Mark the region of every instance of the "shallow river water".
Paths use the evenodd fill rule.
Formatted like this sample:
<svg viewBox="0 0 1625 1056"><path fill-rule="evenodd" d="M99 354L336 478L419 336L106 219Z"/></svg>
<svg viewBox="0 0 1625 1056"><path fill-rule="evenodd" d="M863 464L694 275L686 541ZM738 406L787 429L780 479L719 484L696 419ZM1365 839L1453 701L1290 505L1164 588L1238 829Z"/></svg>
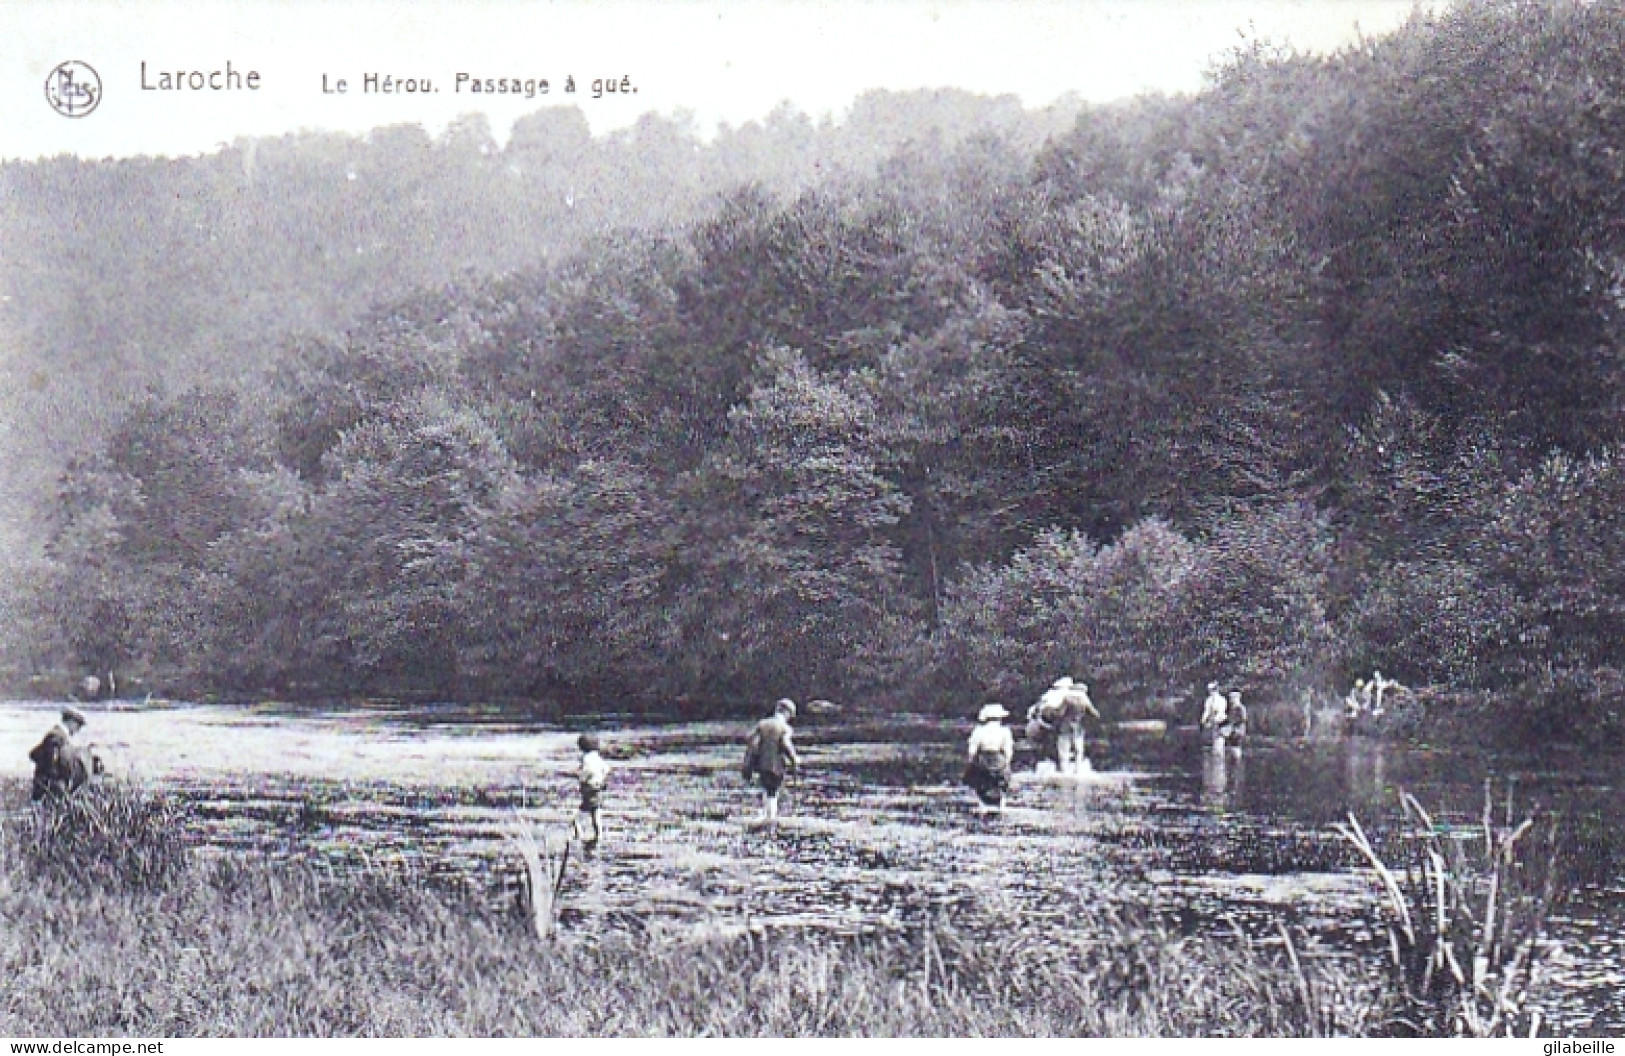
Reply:
<svg viewBox="0 0 1625 1056"><path fill-rule="evenodd" d="M564 926L815 928L852 933L913 927L941 914L960 920L995 907L1035 928L1065 927L1055 895L1147 908L1178 929L1244 931L1268 942L1278 919L1304 927L1330 955L1374 942L1381 928L1374 881L1333 826L1351 812L1378 834L1394 826L1401 787L1445 821L1475 821L1490 779L1500 801L1512 783L1515 811L1562 817L1567 838L1563 872L1577 890L1554 927L1564 949L1548 1017L1560 1031L1625 1032L1625 759L1552 752L1517 757L1384 746L1370 741L1255 741L1238 757L1213 757L1190 735L1119 732L1091 749L1097 776L1082 783L1039 778L1023 756L1010 807L1002 817L980 815L958 780L967 725L920 719L868 724L824 719L797 725L805 771L787 787L777 831L756 830L757 799L737 774L746 723L600 726L613 771L605 801L606 842L595 860L573 864L564 893ZM490 890L518 861L506 838L519 820L558 843L575 815L575 733L463 709L326 711L318 714L218 707L91 707L84 739L100 748L114 772L174 788L194 805L200 845L320 858L336 867L401 861ZM0 704L0 774L26 775L29 748L55 718L47 704Z"/></svg>

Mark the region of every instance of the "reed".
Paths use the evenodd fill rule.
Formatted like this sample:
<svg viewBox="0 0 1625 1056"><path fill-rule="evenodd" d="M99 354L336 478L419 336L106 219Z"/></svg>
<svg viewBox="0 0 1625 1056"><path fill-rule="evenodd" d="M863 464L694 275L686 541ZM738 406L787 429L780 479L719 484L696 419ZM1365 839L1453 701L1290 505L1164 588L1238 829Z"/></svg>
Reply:
<svg viewBox="0 0 1625 1056"><path fill-rule="evenodd" d="M1338 829L1371 867L1379 887L1389 943L1386 964L1398 1001L1388 1023L1393 1032L1418 1036L1536 1036L1541 1016L1532 1001L1540 994L1551 949L1546 926L1557 899L1555 825L1541 826L1545 853L1528 852L1536 821L1527 817L1515 824L1510 788L1501 822L1496 823L1491 786L1486 782L1483 814L1475 827L1441 825L1409 794L1401 793L1404 824L1397 867L1388 864L1353 814Z"/></svg>
<svg viewBox="0 0 1625 1056"><path fill-rule="evenodd" d="M515 811L504 836L508 846L518 854L524 866L521 894L521 910L530 922L537 938L545 941L553 937L557 926L560 897L571 855L571 842L567 835L556 852L545 831L538 824Z"/></svg>

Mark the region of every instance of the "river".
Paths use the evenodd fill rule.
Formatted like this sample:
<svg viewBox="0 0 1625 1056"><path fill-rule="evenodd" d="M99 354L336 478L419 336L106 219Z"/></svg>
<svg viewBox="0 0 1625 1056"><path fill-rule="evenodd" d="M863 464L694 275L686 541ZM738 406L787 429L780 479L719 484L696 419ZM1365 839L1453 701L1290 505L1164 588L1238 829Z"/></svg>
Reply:
<svg viewBox="0 0 1625 1056"><path fill-rule="evenodd" d="M1021 773L1004 816L983 816L958 780L968 724L913 717L883 724L823 718L797 724L806 767L784 793L782 824L771 834L751 826L758 804L737 773L746 722L646 726L599 720L613 772L604 805L607 839L598 857L574 866L564 893L563 926L814 928L854 932L913 927L937 915L961 920L994 903L1039 928L1067 926L1051 907L1056 893L1147 908L1180 929L1245 932L1268 942L1278 918L1301 926L1333 955L1377 942L1381 928L1374 881L1333 825L1351 812L1379 835L1396 824L1398 789L1412 793L1442 821L1476 822L1491 780L1499 812L1510 787L1515 814L1560 818L1566 838L1561 872L1575 890L1552 927L1563 948L1545 1010L1553 1029L1573 1034L1625 1032L1625 758L1554 750L1514 755L1382 745L1368 740L1255 741L1238 757L1215 757L1189 735L1119 732L1092 747L1095 779L1064 783ZM81 738L99 747L114 773L167 786L193 803L198 844L206 848L313 857L340 869L405 861L427 872L496 891L517 860L505 837L518 823L560 841L574 815L575 732L466 708L328 710L111 706L85 708L91 721ZM0 773L26 775L26 752L55 718L48 704L0 703Z"/></svg>

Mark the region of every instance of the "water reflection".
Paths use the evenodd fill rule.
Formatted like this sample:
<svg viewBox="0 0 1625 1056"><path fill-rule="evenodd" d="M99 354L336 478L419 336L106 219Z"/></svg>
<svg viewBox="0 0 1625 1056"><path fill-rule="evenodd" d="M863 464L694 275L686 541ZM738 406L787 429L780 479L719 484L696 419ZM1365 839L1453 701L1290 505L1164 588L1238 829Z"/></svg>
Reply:
<svg viewBox="0 0 1625 1056"><path fill-rule="evenodd" d="M1241 796L1245 770L1245 755L1239 747L1226 747L1220 742L1204 754L1202 765L1203 786L1201 803L1211 811L1228 812Z"/></svg>
<svg viewBox="0 0 1625 1056"><path fill-rule="evenodd" d="M1365 737L1349 737L1343 743L1346 796L1350 809L1393 801L1396 792L1388 787L1385 774L1385 749L1381 740Z"/></svg>

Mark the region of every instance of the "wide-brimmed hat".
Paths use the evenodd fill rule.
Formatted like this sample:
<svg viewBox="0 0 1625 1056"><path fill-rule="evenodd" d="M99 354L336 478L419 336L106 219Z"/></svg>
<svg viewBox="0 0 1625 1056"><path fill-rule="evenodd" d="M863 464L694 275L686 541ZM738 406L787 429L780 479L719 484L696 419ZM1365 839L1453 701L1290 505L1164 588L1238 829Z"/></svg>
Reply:
<svg viewBox="0 0 1625 1056"><path fill-rule="evenodd" d="M1073 680L1068 676L1063 676L1052 683L1052 688L1059 689L1069 689L1073 684Z"/></svg>
<svg viewBox="0 0 1625 1056"><path fill-rule="evenodd" d="M69 706L63 708L61 712L61 719L65 722L75 723L81 726L87 725L87 720L84 714L76 708Z"/></svg>
<svg viewBox="0 0 1625 1056"><path fill-rule="evenodd" d="M1005 719L1009 716L1009 712L1001 704L991 703L982 707L978 714L978 722L986 722Z"/></svg>
<svg viewBox="0 0 1625 1056"><path fill-rule="evenodd" d="M782 698L775 703L775 709L776 713L782 714L789 718L794 718L796 714L797 710L795 703L791 700L787 698Z"/></svg>
<svg viewBox="0 0 1625 1056"><path fill-rule="evenodd" d="M1207 690L1210 692L1217 691L1220 685L1215 681L1210 681L1207 685Z"/></svg>

